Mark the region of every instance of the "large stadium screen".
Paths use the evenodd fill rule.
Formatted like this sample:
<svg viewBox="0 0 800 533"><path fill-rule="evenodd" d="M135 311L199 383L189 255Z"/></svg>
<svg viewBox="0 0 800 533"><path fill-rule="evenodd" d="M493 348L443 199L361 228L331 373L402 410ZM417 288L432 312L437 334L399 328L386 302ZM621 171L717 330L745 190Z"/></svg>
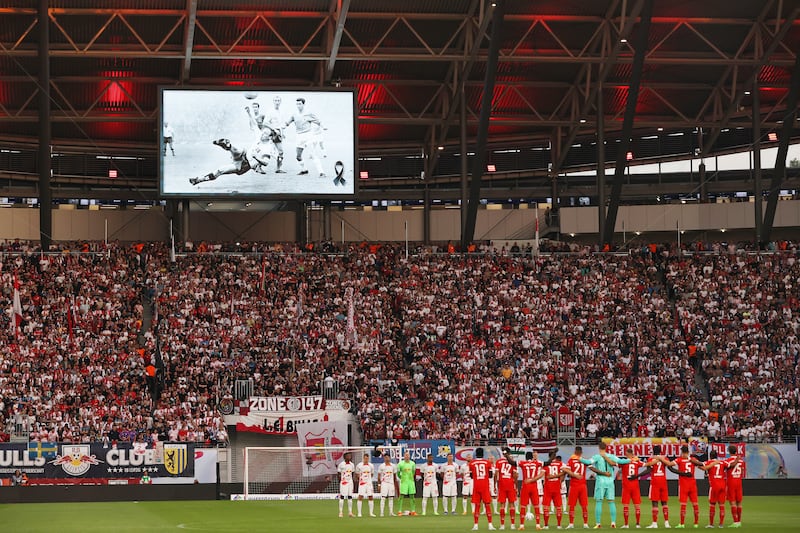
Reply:
<svg viewBox="0 0 800 533"><path fill-rule="evenodd" d="M254 90L161 88L160 188L162 196L201 197L246 196L273 197L311 197L352 196L356 191L356 154L355 93L348 90Z"/></svg>

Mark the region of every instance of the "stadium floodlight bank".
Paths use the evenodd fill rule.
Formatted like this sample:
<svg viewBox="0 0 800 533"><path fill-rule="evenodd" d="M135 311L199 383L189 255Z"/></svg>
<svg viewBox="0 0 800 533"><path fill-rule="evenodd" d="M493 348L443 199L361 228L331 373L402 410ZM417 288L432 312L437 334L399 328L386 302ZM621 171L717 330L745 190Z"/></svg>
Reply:
<svg viewBox="0 0 800 533"><path fill-rule="evenodd" d="M400 446L357 446L353 447L331 446L320 446L316 447L244 447L244 465L243 494L231 494L231 500L311 500L336 499L339 494L338 466L344 459L344 454L348 452L352 454L352 462L357 465L363 461L363 455L368 454L375 469L383 462L382 453L389 453L393 464L400 460L402 451ZM373 475L373 483L377 485L377 475ZM379 495L380 491L376 489L375 494Z"/></svg>

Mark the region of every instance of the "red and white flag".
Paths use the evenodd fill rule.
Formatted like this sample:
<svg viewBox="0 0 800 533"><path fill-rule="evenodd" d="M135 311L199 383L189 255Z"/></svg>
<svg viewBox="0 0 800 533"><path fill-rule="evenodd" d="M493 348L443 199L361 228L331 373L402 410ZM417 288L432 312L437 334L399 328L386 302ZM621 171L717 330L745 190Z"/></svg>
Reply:
<svg viewBox="0 0 800 533"><path fill-rule="evenodd" d="M67 316L68 330L69 340L71 344L74 340L74 330L77 325L77 316L74 296L70 296L67 300Z"/></svg>
<svg viewBox="0 0 800 533"><path fill-rule="evenodd" d="M11 328L16 338L16 335L21 325L23 316L22 315L22 309L19 291L20 285L18 279L15 274L14 281L14 291L13 295Z"/></svg>

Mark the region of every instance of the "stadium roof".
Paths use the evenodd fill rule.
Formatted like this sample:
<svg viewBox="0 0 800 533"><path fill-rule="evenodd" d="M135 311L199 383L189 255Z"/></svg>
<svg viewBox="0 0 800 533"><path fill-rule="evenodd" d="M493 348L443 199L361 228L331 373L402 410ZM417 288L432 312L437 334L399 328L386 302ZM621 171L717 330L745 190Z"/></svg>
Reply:
<svg viewBox="0 0 800 533"><path fill-rule="evenodd" d="M487 0L114 0L49 0L53 143L105 150L131 149L149 155L157 154L158 86L222 85L236 87L355 87L359 99L359 145L363 155L459 146L458 101L462 78L467 106L468 136L474 138L484 89L489 43L487 24L492 8ZM777 127L785 113L789 81L800 45L800 0L675 0L655 3L634 124L635 132L701 131L718 139L717 148L726 148L722 129L751 128L752 85L757 77L764 132ZM596 93L602 89L606 132L620 131L631 75L642 0L507 0L489 131L490 145L499 146L564 139L570 142L594 136ZM0 141L36 144L37 126L37 9L30 0L7 0L0 9Z"/></svg>

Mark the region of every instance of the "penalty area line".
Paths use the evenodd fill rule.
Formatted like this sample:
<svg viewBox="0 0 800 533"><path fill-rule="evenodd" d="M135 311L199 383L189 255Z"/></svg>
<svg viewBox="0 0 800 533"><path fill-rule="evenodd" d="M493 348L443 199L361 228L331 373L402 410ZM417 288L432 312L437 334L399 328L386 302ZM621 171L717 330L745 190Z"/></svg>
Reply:
<svg viewBox="0 0 800 533"><path fill-rule="evenodd" d="M216 532L229 531L233 532L237 531L241 531L241 527L228 527L216 525L208 525L185 523L179 523L176 527L177 529L193 531L212 531Z"/></svg>

